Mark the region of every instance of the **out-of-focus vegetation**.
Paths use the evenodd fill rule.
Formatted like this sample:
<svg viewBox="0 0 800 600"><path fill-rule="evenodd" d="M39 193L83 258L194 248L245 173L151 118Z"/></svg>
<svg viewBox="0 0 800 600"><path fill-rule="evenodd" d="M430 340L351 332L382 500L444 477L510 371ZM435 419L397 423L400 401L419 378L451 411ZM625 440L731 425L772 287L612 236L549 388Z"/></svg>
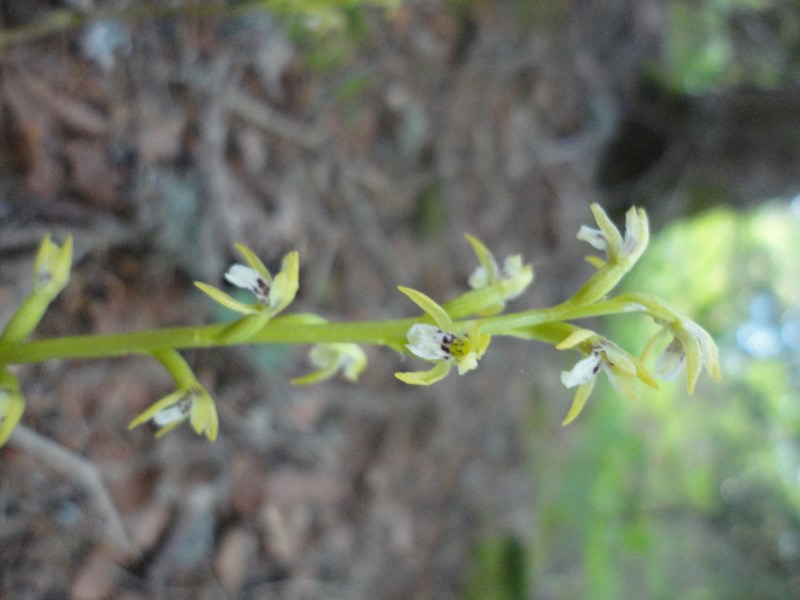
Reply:
<svg viewBox="0 0 800 600"><path fill-rule="evenodd" d="M678 0L671 5L669 29L664 62L658 66L655 78L668 88L680 93L701 94L739 85L749 85L764 88L774 88L793 83L790 75L795 68L800 48L800 20L796 3L782 0Z"/></svg>
<svg viewBox="0 0 800 600"><path fill-rule="evenodd" d="M637 405L618 398L608 387L602 388L575 426L568 448L533 463L537 491L533 589L543 597L712 599L717 598L800 598L800 302L800 216L798 199L792 206L774 205L750 215L719 209L689 222L675 224L657 237L631 277L629 286L651 290L675 303L711 330L720 344L725 381L719 385L704 380L693 397L687 397L681 382L665 383L659 391L643 390ZM609 324L630 349L640 348L650 325L619 322Z"/></svg>

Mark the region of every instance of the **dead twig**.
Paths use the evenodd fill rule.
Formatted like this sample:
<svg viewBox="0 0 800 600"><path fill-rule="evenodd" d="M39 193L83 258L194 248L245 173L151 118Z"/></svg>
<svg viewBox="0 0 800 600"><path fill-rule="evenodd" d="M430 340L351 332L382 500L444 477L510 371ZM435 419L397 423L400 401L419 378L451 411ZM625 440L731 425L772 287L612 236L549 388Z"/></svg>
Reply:
<svg viewBox="0 0 800 600"><path fill-rule="evenodd" d="M105 537L122 550L131 548L131 542L99 472L96 466L81 456L50 440L22 425L18 425L8 442L15 448L31 456L66 475L84 489L88 494L93 511L100 519Z"/></svg>

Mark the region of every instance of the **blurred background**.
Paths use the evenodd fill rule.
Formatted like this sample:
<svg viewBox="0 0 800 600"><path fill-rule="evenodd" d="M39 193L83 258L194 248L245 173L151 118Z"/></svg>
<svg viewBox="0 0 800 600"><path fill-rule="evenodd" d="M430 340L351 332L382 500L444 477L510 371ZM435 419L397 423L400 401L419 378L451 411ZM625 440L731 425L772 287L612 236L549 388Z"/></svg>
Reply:
<svg viewBox="0 0 800 600"><path fill-rule="evenodd" d="M501 257L519 252L536 266L536 282L510 309L547 306L568 298L591 272L575 232L591 220L588 202L600 201L618 221L632 203L646 207L654 228L651 246L623 287L658 294L707 328L720 345L724 382L701 381L692 398L677 381L632 402L617 397L601 382L577 423L560 427L573 396L558 379L576 356L516 340L496 339L477 371L422 389L403 387L391 374L415 364L386 350L368 349L370 366L356 386L337 381L294 389L288 379L308 371L304 349L267 346L184 353L218 403L221 435L213 445L183 428L157 441L143 428L127 431L129 420L171 388L159 366L144 358L59 362L18 368L28 405L20 428L0 452L0 598L507 599L800 599L800 30L797 0L593 0L279 1L2 0L0 7L0 319L7 320L28 289L34 251L44 233L76 236L73 279L41 324L39 336L122 331L229 319L191 285L197 278L219 286L236 242L244 242L275 268L286 250L301 252L301 290L292 310L316 312L332 320L389 318L415 314L395 286L410 285L442 301L463 291L476 262L462 234L474 233ZM590 323L634 353L641 351L652 325L635 317Z"/></svg>

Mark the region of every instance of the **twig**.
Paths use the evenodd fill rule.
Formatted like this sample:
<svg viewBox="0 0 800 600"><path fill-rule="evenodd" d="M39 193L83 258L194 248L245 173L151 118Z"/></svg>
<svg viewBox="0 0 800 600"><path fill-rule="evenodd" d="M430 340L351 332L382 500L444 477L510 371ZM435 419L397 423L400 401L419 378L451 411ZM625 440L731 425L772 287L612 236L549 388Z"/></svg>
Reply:
<svg viewBox="0 0 800 600"><path fill-rule="evenodd" d="M130 549L132 545L100 474L96 466L81 456L46 438L20 424L14 431L9 441L10 445L70 477L88 492L91 504L95 512L100 518L105 536L121 549Z"/></svg>

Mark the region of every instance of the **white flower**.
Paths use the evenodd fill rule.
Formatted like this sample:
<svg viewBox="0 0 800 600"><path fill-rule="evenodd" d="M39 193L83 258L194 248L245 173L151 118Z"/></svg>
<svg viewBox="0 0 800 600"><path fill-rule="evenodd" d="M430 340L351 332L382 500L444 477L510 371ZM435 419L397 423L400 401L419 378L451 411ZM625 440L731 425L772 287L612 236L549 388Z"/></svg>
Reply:
<svg viewBox="0 0 800 600"><path fill-rule="evenodd" d="M577 235L577 239L587 242L593 247L606 253L607 260L611 263L627 262L631 264L635 263L646 248L649 238L648 220L645 212L642 208L631 207L626 214L626 221L624 237L598 204L592 203L591 208L599 229L592 228L587 226L581 226ZM596 257L589 259L595 266L602 267L606 262Z"/></svg>
<svg viewBox="0 0 800 600"><path fill-rule="evenodd" d="M460 334L453 332L456 326L444 308L423 293L409 288L399 287L402 291L434 320L435 325L427 323L414 323L406 333L408 343L405 347L417 357L437 363L430 370L421 372L404 372L394 374L397 378L406 383L414 385L429 385L445 377L454 364L457 368L460 375L476 368L479 359L483 356L491 340L491 335L480 332L480 324L474 321L467 332Z"/></svg>
<svg viewBox="0 0 800 600"><path fill-rule="evenodd" d="M561 372L561 381L566 388L578 387L569 411L562 424L566 425L575 419L580 413L593 389L599 371L604 372L615 391L626 398L635 399L636 395L635 383L638 380L656 388L656 383L641 363L613 342L587 329L577 329L563 341L556 346L557 349L579 348L585 355L571 370Z"/></svg>

